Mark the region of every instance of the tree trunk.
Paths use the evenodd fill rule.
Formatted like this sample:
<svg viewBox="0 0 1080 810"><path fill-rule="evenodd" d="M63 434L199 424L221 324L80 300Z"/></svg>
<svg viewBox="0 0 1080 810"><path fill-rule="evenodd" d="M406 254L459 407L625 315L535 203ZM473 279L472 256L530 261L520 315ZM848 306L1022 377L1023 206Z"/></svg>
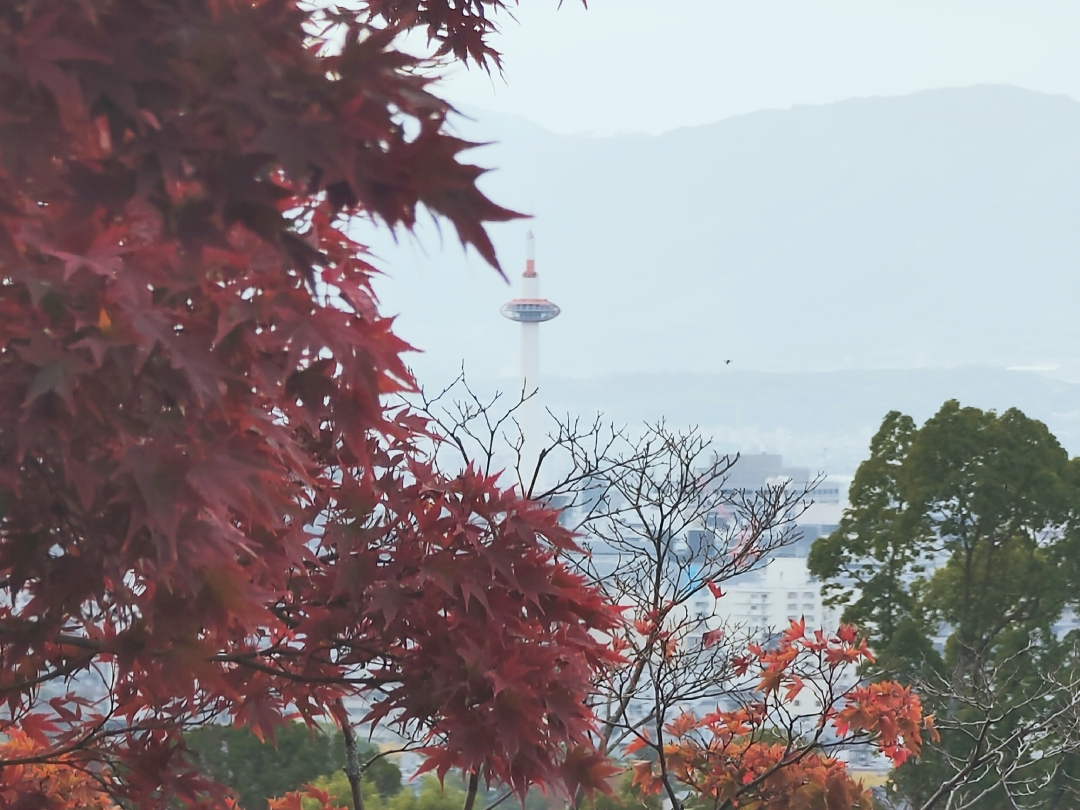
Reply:
<svg viewBox="0 0 1080 810"><path fill-rule="evenodd" d="M349 782L352 796L353 810L364 810L364 801L362 793L362 779L363 773L359 759L359 747L357 737L351 724L347 720L342 726L345 743L346 755L346 762L344 770Z"/></svg>
<svg viewBox="0 0 1080 810"><path fill-rule="evenodd" d="M478 791L479 777L478 771L475 771L470 774L468 785L468 789L463 810L474 810L475 799Z"/></svg>

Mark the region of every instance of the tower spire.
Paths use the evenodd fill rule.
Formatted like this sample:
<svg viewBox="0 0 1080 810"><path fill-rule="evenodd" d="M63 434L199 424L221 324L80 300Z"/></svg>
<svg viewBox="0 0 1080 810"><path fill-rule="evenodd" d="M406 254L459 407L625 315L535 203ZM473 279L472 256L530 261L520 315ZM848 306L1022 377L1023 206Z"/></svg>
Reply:
<svg viewBox="0 0 1080 810"><path fill-rule="evenodd" d="M535 267L535 240L531 228L526 235L526 268L523 277L530 278L536 276Z"/></svg>

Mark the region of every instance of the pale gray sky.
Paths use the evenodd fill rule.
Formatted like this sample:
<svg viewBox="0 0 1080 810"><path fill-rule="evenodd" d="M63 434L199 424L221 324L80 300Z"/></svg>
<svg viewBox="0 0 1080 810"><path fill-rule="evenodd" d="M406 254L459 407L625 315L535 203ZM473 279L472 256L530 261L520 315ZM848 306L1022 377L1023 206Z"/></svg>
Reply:
<svg viewBox="0 0 1080 810"><path fill-rule="evenodd" d="M443 89L456 102L527 117L554 131L564 133L659 132L762 109L826 103L859 96L897 95L932 88L997 82L1080 98L1080 1L1065 0L593 0L584 11L578 0L564 0L561 11L556 0L523 0L514 20L507 20L496 44L505 55L506 79L459 69Z"/></svg>

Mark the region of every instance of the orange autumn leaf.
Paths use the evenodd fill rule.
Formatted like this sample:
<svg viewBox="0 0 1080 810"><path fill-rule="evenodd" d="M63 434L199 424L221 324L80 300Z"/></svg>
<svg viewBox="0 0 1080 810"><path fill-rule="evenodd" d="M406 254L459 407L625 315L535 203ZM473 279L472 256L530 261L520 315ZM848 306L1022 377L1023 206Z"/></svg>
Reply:
<svg viewBox="0 0 1080 810"><path fill-rule="evenodd" d="M0 769L0 807L28 807L55 808L65 810L120 810L106 793L104 787L109 781L103 773L92 773L69 758L61 758L60 762L11 764ZM20 730L11 729L6 732L7 740L0 743L0 760L16 762L38 755L47 749Z"/></svg>
<svg viewBox="0 0 1080 810"><path fill-rule="evenodd" d="M767 695L776 692L780 687L783 677L783 672L779 670L770 670L765 672L756 688Z"/></svg>
<svg viewBox="0 0 1080 810"><path fill-rule="evenodd" d="M623 750L626 755L631 755L644 748L650 745L650 741L647 733L642 733L625 746Z"/></svg>

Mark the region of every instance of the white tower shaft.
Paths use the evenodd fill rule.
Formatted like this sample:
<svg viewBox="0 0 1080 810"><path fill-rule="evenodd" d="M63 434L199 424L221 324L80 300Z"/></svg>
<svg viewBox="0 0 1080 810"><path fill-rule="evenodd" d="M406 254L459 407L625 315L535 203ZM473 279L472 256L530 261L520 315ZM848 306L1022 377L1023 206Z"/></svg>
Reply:
<svg viewBox="0 0 1080 810"><path fill-rule="evenodd" d="M540 431L540 410L539 395L540 375L539 352L539 323L522 322L521 327L521 371L524 396L528 397L521 406L521 426L523 442L521 462L523 480L527 489L532 479L532 476L538 462L541 442Z"/></svg>
<svg viewBox="0 0 1080 810"><path fill-rule="evenodd" d="M523 443L521 462L523 483L528 490L538 461L540 448L540 419L539 396L540 374L539 339L539 321L521 321L521 371L524 395L529 398L522 405L521 424ZM534 238L530 230L527 236L526 249L526 269L522 277L521 298L527 300L540 300L539 279L535 270L535 247Z"/></svg>
<svg viewBox="0 0 1080 810"><path fill-rule="evenodd" d="M539 394L540 382L539 324L557 317L560 311L556 305L540 297L539 282L535 269L534 243L531 231L527 238L527 254L526 269L522 277L521 296L509 302L502 307L503 316L521 323L521 362L522 392L525 399L518 413L522 443L519 472L527 494L529 493L539 459L542 444Z"/></svg>

